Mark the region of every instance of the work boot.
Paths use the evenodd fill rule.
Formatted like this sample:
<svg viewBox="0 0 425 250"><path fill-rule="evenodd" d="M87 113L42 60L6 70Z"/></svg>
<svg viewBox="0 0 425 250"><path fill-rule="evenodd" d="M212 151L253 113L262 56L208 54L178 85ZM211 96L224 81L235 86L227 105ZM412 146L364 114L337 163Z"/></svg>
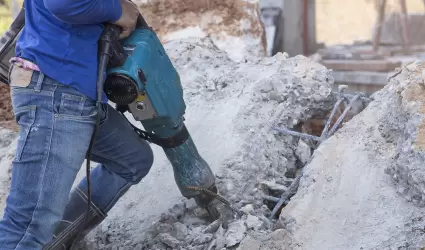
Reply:
<svg viewBox="0 0 425 250"><path fill-rule="evenodd" d="M80 240L105 219L106 214L92 202L90 207L88 220L86 222L87 200L87 196L81 189L77 188L72 192L69 201L65 209L63 217L55 231L52 242L44 246L42 250L70 250L74 242Z"/></svg>

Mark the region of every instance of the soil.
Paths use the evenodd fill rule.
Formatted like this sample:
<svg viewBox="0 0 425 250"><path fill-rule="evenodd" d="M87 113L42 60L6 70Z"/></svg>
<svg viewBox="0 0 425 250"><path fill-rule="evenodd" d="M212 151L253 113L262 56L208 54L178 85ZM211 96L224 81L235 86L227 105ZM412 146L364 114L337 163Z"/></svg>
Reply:
<svg viewBox="0 0 425 250"><path fill-rule="evenodd" d="M142 14L148 23L155 31L162 40L167 34L190 27L199 26L208 36L216 36L225 39L229 36L239 37L249 35L256 39L260 37L263 48L266 49L266 39L262 22L259 21L259 15L258 1L236 0L200 0L196 1L186 0L171 1L165 0L142 1L138 1Z"/></svg>
<svg viewBox="0 0 425 250"><path fill-rule="evenodd" d="M15 124L12 108L10 96L10 91L8 85L1 83L0 86L0 127L5 128L16 130L16 122Z"/></svg>

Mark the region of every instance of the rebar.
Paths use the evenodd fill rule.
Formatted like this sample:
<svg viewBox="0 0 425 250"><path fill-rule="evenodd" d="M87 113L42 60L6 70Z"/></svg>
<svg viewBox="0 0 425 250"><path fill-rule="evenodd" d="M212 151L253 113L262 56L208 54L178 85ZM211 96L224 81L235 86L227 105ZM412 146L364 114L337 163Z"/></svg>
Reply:
<svg viewBox="0 0 425 250"><path fill-rule="evenodd" d="M272 196L265 195L261 197L265 200L267 200L273 202L279 202L280 198Z"/></svg>
<svg viewBox="0 0 425 250"><path fill-rule="evenodd" d="M355 95L350 101L349 105L347 106L341 115L333 126L332 128L326 136L325 139L329 138L336 130L348 112L351 108L354 103L360 98L360 95Z"/></svg>
<svg viewBox="0 0 425 250"><path fill-rule="evenodd" d="M297 192L300 180L303 175L304 171L304 168L303 168L290 186L287 191L282 194L278 202L273 209L271 213L269 218L272 219L274 218L277 212L282 206L287 204L292 196Z"/></svg>
<svg viewBox="0 0 425 250"><path fill-rule="evenodd" d="M339 98L335 104L328 119L325 124L325 126L321 134L320 138L323 139L325 138L330 126L330 124L332 120L335 115L337 110L341 103L344 99L343 98Z"/></svg>
<svg viewBox="0 0 425 250"><path fill-rule="evenodd" d="M309 139L317 141L322 141L322 138L313 135L297 132L298 131L293 131L285 128L279 127L273 127L273 129L279 132L285 133L290 135L300 137L305 139Z"/></svg>

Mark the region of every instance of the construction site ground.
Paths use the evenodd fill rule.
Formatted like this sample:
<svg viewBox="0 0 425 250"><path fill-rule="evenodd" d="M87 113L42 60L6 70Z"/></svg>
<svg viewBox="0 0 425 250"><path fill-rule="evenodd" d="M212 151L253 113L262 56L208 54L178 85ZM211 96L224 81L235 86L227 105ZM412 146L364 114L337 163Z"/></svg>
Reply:
<svg viewBox="0 0 425 250"><path fill-rule="evenodd" d="M425 62L415 60L422 57L423 49L420 45L407 60L393 52L373 58L367 52L371 45L361 44L329 47L310 58L302 56L288 57L283 52L271 57L264 57L264 43L254 1L203 1L198 12L182 0L177 9L182 20L192 16L198 21L208 20L216 10L208 4L213 2L227 11L211 26L227 26L220 31L208 29L211 24L205 23L187 25L165 18L158 25L159 31L166 50L181 77L187 108L185 122L198 150L216 174L218 190L241 214L210 221L205 211L195 205L194 201L182 197L175 183L171 166L161 148L154 145L155 163L150 173L141 183L131 188L109 213L107 218L79 244L78 249L95 250L160 249L209 250L238 249L242 250L297 249L341 250L345 249L384 250L419 250L425 248L425 169L423 164L425 157L424 119L425 115ZM3 211L11 177L10 170L18 135L13 123L7 86L2 86L0 117L5 119L0 132L0 211ZM365 71L365 67L353 61L352 54L370 62L367 72L386 73L385 81L369 94L338 86L336 69L342 72ZM156 0L158 5L142 0L141 10L149 11L158 7L171 8L166 1ZM227 16L236 14L237 20L243 27L235 26ZM83 167L77 177L76 183L85 176ZM275 210L277 202L284 203L281 209ZM244 5L243 11L233 9ZM162 8L161 13L171 14Z"/></svg>

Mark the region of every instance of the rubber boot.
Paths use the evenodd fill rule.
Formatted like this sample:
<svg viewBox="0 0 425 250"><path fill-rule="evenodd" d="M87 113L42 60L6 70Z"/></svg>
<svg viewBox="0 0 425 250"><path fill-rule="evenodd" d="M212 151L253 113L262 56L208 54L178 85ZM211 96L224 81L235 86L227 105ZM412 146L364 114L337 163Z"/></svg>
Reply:
<svg viewBox="0 0 425 250"><path fill-rule="evenodd" d="M42 250L70 250L74 242L75 241L79 241L106 218L106 214L92 202L90 207L88 220L86 222L87 202L87 195L77 187L71 194L70 199L66 207L63 217L55 231L52 242L44 246Z"/></svg>

